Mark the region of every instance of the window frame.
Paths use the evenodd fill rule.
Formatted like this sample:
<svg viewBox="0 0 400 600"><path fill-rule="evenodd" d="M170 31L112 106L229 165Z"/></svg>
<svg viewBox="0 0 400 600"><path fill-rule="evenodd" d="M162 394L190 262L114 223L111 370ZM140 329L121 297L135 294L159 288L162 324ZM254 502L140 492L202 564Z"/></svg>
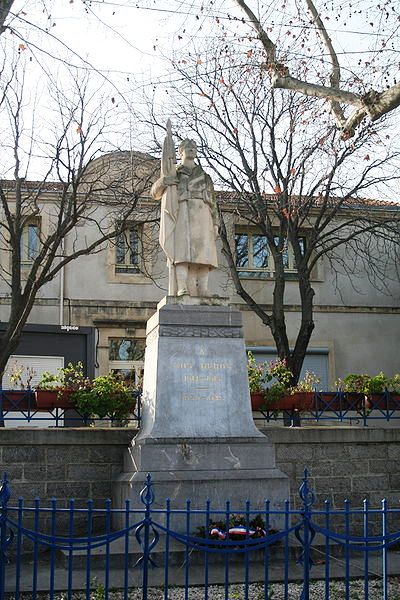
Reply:
<svg viewBox="0 0 400 600"><path fill-rule="evenodd" d="M136 275L142 273L142 227L135 223L129 223L129 221L123 231L116 236L114 244L114 271L115 275ZM124 254L125 262L118 262L118 254L120 247L120 240L124 239ZM134 244L132 244L131 236L134 231L136 238ZM134 251L136 255L136 261L132 260ZM129 243L127 236L128 231L129 233Z"/></svg>
<svg viewBox="0 0 400 600"><path fill-rule="evenodd" d="M20 241L20 259L21 269L30 268L38 256L40 249L41 222L39 217L32 217L25 222L22 231ZM35 228L35 247L32 252L30 245L30 232L32 228Z"/></svg>
<svg viewBox="0 0 400 600"><path fill-rule="evenodd" d="M265 267L258 267L254 265L254 237L257 236L267 238L260 231L254 228L243 226L236 226L234 232L235 261L235 265L238 273L241 278L255 279L256 278L273 278L275 271L273 256L266 241L267 255L267 263ZM247 264L244 266L238 266L237 240L238 236L247 236ZM287 260L288 266L283 269L289 275L296 275L297 271L295 264L295 259L293 250L290 243L286 243L284 249L283 253L287 253ZM299 237L303 242L304 250L307 245L307 236L305 234ZM275 239L279 238L276 235Z"/></svg>
<svg viewBox="0 0 400 600"><path fill-rule="evenodd" d="M136 386L140 386L142 381L144 368L144 356L145 342L144 338L132 338L121 336L108 336L108 355L109 371L119 373L122 371L130 371L132 383ZM131 358L133 359L125 358L111 358L111 348L113 340L119 340L123 341L130 340L134 342L142 342L143 346L143 358Z"/></svg>

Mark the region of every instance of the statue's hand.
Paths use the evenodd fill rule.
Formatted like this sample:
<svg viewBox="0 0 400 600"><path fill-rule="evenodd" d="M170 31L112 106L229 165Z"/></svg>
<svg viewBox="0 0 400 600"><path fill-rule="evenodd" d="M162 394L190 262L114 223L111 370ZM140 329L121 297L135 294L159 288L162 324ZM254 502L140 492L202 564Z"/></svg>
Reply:
<svg viewBox="0 0 400 600"><path fill-rule="evenodd" d="M175 176L165 176L163 182L165 186L173 185L177 185L178 183L178 178Z"/></svg>

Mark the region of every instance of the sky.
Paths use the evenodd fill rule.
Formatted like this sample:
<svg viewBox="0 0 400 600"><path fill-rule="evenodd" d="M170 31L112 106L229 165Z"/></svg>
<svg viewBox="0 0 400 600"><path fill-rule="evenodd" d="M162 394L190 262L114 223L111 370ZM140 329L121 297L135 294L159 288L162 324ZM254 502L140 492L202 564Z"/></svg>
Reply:
<svg viewBox="0 0 400 600"><path fill-rule="evenodd" d="M16 0L12 10L18 15L10 23L17 33L2 42L7 53L21 54L26 66L30 92L26 97L26 104L31 107L31 116L25 122L27 132L34 122L42 140L49 136L51 118L48 76L55 78L54 87L61 80L66 87L66 95L70 93L65 72L65 62L82 75L89 73L92 93L91 106L103 105L113 109L115 115L112 136L114 147L131 147L147 149L144 138L136 128L134 112L143 113L150 97L161 105L168 102L168 84L177 77L170 60L182 60L196 53L200 55L209 37L225 40L243 54L255 47L255 42L239 35L249 31L245 24L234 20L234 16L241 16L231 0L206 1L196 0L52 0ZM365 0L344 0L340 13L325 15L328 30L337 46L345 77L362 68L369 48L381 48L382 40L394 44L399 33L376 21L376 15L370 11L360 15L356 9L367 6ZM260 8L264 23L274 25L272 36L279 40L285 39L287 52L294 49L299 30L293 12L294 2L281 2L252 3ZM315 70L326 65L327 57L317 52L317 47L310 42L310 49L304 48L304 59L312 56ZM34 162L34 171L39 175L40 167ZM387 56L381 52L375 62ZM7 126L7 122L2 128L3 140ZM301 59L301 51L297 50L296 58ZM375 77L381 78L379 68ZM305 31L310 24L304 21Z"/></svg>
<svg viewBox="0 0 400 600"><path fill-rule="evenodd" d="M14 21L17 30L26 35L27 45L31 42L52 53L64 57L69 55L72 63L78 64L82 61L67 51L67 46L93 66L118 84L127 77L134 78L140 84L145 86L158 83L171 74L170 59L174 52L188 53L210 35L221 38L225 35L230 42L235 31L245 32L245 25L235 23L233 17L242 15L231 0L208 1L194 0L94 0L90 1L78 0L16 0L13 10L21 16ZM371 9L364 14L358 14L357 5L365 7L373 2L347 1L340 2L342 9L339 13L326 13L325 23L338 51L345 69L356 69L358 61L363 59L368 48L380 48L382 41L394 43L398 38L398 31L394 32L391 24L379 23ZM299 32L294 3L282 0L282 4L266 2L264 11L260 8L264 24L273 24L274 30L270 37L278 40L285 35L291 37ZM26 23L24 27L24 20L49 30L49 38ZM66 47L51 39L52 35L59 38ZM253 7L263 4L254 2Z"/></svg>

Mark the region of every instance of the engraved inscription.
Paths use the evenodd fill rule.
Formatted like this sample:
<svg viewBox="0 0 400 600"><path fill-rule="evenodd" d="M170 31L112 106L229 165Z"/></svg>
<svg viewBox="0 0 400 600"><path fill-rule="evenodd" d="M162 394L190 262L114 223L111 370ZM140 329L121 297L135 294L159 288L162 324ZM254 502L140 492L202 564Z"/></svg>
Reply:
<svg viewBox="0 0 400 600"><path fill-rule="evenodd" d="M163 325L159 329L159 336L180 337L208 337L213 338L217 337L228 338L242 338L242 331L241 327L206 327Z"/></svg>
<svg viewBox="0 0 400 600"><path fill-rule="evenodd" d="M192 401L205 403L210 402L220 402L224 400L224 396L227 385L227 377L230 377L233 368L233 364L227 361L223 361L210 357L203 346L197 346L192 361L183 356L179 358L175 355L171 362L171 368L176 373L178 389L180 388L180 397L183 402Z"/></svg>
<svg viewBox="0 0 400 600"><path fill-rule="evenodd" d="M232 367L233 366L227 363L207 362L208 363L205 362L200 364L200 369L213 370L218 370L231 369Z"/></svg>
<svg viewBox="0 0 400 600"><path fill-rule="evenodd" d="M183 381L191 383L205 382L216 383L222 382L222 377L216 376L211 376L191 375L186 375L183 377Z"/></svg>

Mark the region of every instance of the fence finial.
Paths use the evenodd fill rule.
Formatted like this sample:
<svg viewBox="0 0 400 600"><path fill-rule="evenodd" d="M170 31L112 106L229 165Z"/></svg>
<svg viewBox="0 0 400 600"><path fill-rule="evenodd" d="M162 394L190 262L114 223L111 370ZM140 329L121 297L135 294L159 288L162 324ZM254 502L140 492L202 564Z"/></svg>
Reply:
<svg viewBox="0 0 400 600"><path fill-rule="evenodd" d="M141 491L140 494L140 498L143 504L147 505L145 506L149 506L154 502L155 496L153 490L153 485L151 475L149 472L146 477L146 482L144 487Z"/></svg>
<svg viewBox="0 0 400 600"><path fill-rule="evenodd" d="M5 508L9 500L11 495L9 485L9 481L6 473L4 473L3 478L0 485L0 506L1 508Z"/></svg>
<svg viewBox="0 0 400 600"><path fill-rule="evenodd" d="M299 494L304 506L304 508L308 509L314 504L315 500L315 495L309 486L308 481L308 471L306 467L304 470L304 475L302 483L299 489Z"/></svg>

